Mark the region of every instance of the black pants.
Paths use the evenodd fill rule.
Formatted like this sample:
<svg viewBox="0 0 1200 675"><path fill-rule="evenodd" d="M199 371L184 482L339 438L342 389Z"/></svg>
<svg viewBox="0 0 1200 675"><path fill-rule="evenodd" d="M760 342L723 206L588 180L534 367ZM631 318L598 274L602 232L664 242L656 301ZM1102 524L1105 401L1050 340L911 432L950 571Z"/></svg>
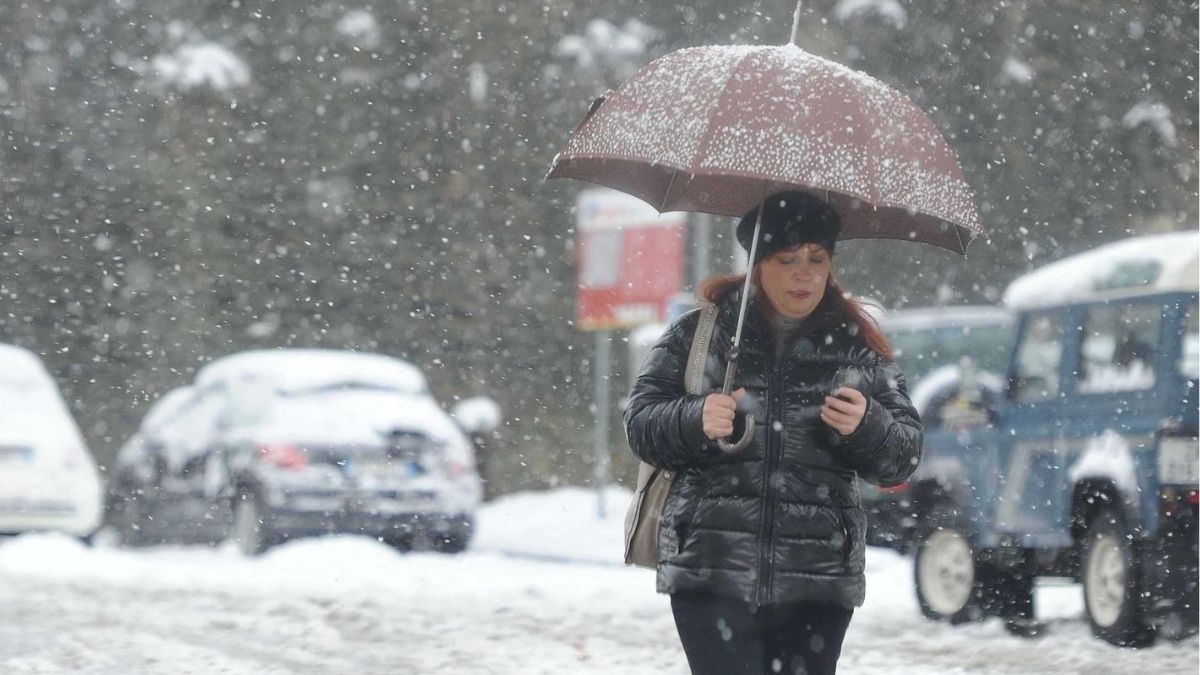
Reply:
<svg viewBox="0 0 1200 675"><path fill-rule="evenodd" d="M671 604L678 632L693 675L752 675L781 673L787 675L833 675L853 610L831 605L801 604L754 609L744 602L707 594L678 593L671 595Z"/></svg>

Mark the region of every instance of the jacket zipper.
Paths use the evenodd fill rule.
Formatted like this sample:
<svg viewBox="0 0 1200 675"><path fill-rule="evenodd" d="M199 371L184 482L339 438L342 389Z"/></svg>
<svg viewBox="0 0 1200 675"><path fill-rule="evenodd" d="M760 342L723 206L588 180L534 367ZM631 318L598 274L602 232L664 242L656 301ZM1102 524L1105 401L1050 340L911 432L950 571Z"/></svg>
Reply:
<svg viewBox="0 0 1200 675"><path fill-rule="evenodd" d="M777 387L781 378L781 371L777 360L768 383L768 414L765 427L766 443L766 496L764 530L764 543L765 555L760 566L759 605L768 605L773 591L774 527L774 513L775 509L774 488L775 460L779 442L779 435L774 428L776 421L782 422L782 408L779 402L779 392L782 387Z"/></svg>

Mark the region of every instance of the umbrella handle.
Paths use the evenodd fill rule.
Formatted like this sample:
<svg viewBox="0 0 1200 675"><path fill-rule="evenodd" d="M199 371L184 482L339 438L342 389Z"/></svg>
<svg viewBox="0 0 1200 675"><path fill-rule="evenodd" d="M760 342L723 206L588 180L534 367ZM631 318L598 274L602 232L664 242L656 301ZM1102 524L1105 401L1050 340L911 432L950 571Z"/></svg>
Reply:
<svg viewBox="0 0 1200 675"><path fill-rule="evenodd" d="M753 414L747 414L745 418L745 426L742 437L735 442L731 443L725 439L716 439L717 446L723 452L729 454L741 452L748 446L752 439L755 423L755 418ZM728 354L725 377L722 389L722 394L728 396L731 391L739 354L738 347L733 347Z"/></svg>
<svg viewBox="0 0 1200 675"><path fill-rule="evenodd" d="M730 443L725 439L717 439L716 443L719 449L723 452L729 454L737 453L746 449L750 443L752 439L755 422L755 418L753 414L747 414L745 418L745 428L742 437L734 443Z"/></svg>

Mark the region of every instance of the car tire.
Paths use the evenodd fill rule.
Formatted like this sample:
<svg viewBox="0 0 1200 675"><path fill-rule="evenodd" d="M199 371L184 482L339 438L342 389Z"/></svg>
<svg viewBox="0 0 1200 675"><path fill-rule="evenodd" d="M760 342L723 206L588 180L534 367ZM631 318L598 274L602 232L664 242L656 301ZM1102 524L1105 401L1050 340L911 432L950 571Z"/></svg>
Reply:
<svg viewBox="0 0 1200 675"><path fill-rule="evenodd" d="M229 537L243 555L250 556L259 555L269 548L271 535L268 527L264 520L264 509L261 501L255 492L248 490L240 492L233 505L233 517Z"/></svg>
<svg viewBox="0 0 1200 675"><path fill-rule="evenodd" d="M143 513L144 509L141 497L134 497L121 500L120 505L110 507L111 511L115 516L113 524L116 531L117 543L122 547L132 548L144 546L149 543L144 527L145 518Z"/></svg>
<svg viewBox="0 0 1200 675"><path fill-rule="evenodd" d="M449 554L455 554L463 552L467 547L472 537L474 530L474 519L468 515L463 515L450 520L450 526L447 530L435 533L432 538L432 547L439 552Z"/></svg>
<svg viewBox="0 0 1200 675"><path fill-rule="evenodd" d="M380 538L381 541L390 547L401 553L407 553L413 550L413 538L411 535L389 534Z"/></svg>
<svg viewBox="0 0 1200 675"><path fill-rule="evenodd" d="M457 554L462 552L467 548L470 538L470 532L455 532L436 535L432 543L433 548L440 553L451 554Z"/></svg>
<svg viewBox="0 0 1200 675"><path fill-rule="evenodd" d="M919 604L923 615L932 620L949 622L955 624L981 620L986 616L982 600L985 594L986 570L979 564L977 551L972 543L969 529L960 518L948 512L938 511L931 515L922 526L918 528L914 544L914 580Z"/></svg>
<svg viewBox="0 0 1200 675"><path fill-rule="evenodd" d="M1093 634L1115 645L1126 647L1140 647L1152 644L1156 636L1155 630L1146 618L1141 597L1141 577L1136 546L1120 512L1111 508L1104 508L1095 513L1089 520L1080 555L1080 574L1083 586L1086 611Z"/></svg>

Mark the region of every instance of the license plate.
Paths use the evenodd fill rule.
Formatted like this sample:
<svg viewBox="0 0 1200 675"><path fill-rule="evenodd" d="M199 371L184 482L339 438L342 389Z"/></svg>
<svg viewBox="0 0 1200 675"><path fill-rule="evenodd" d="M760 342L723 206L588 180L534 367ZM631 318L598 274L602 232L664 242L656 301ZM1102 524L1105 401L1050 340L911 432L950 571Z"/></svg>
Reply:
<svg viewBox="0 0 1200 675"><path fill-rule="evenodd" d="M1200 445L1196 437L1162 437L1159 444L1159 482L1163 484L1196 485L1200 480Z"/></svg>
<svg viewBox="0 0 1200 675"><path fill-rule="evenodd" d="M34 449L28 446L6 445L0 445L0 463L9 462L18 462L28 463L32 462L34 454Z"/></svg>
<svg viewBox="0 0 1200 675"><path fill-rule="evenodd" d="M416 461L392 461L390 462L362 462L355 465L355 478L359 484L368 487L374 487L405 480L425 474L423 467Z"/></svg>

